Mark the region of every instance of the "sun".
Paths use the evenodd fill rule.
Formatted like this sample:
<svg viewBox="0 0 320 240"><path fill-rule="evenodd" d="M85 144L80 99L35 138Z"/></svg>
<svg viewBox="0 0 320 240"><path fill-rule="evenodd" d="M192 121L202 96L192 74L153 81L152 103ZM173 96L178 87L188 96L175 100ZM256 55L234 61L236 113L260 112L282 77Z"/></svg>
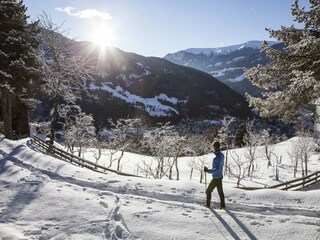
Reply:
<svg viewBox="0 0 320 240"><path fill-rule="evenodd" d="M116 38L113 27L104 23L102 23L102 24L94 26L91 38L93 43L94 43L99 46L102 47L110 46L114 44Z"/></svg>

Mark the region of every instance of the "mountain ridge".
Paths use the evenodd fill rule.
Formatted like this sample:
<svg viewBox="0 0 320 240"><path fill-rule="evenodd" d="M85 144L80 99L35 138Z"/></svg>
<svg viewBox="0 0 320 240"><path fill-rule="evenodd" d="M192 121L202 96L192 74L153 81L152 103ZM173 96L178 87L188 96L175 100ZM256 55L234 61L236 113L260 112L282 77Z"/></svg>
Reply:
<svg viewBox="0 0 320 240"><path fill-rule="evenodd" d="M106 99L114 99L121 102L122 108L129 110L126 114L131 115L137 110L147 113L150 117L172 119L194 118L221 119L226 115L230 115L243 118L247 118L251 113L250 109L245 99L240 95L207 73L190 67L184 67L161 58L155 57L147 57L134 53L126 52L120 49L109 47L98 63L99 69L94 82L87 83L88 88L92 94L106 105ZM84 50L93 47L88 43L81 43L82 54L94 59L100 53ZM86 108L92 110L94 107L90 103ZM225 95L229 98L224 99ZM87 46L85 49L83 45Z"/></svg>
<svg viewBox="0 0 320 240"><path fill-rule="evenodd" d="M219 48L191 48L166 55L164 59L183 66L193 67L194 68L206 72L228 86L235 91L244 96L246 92L256 96L260 94L261 90L251 84L244 74L243 68L251 68L259 64L265 65L269 60L267 56L261 52L259 47L262 41L249 41L245 43ZM283 48L282 43L272 41L268 44L275 48Z"/></svg>
<svg viewBox="0 0 320 240"><path fill-rule="evenodd" d="M243 48L250 48L259 49L259 48L263 41L259 40L252 40L240 44L230 45L222 47L204 48L189 48L182 50L177 51L180 52L188 52L196 55L199 54L207 55L208 56L212 54L217 55L221 55L230 53ZM280 42L274 41L267 41L270 46L274 45L279 43ZM174 53L169 53L163 58L166 58L166 56L172 54L176 54Z"/></svg>
<svg viewBox="0 0 320 240"><path fill-rule="evenodd" d="M108 125L109 119L130 118L144 116L155 122L178 122L184 119L204 120L209 119L219 120L227 116L232 116L245 119L252 115L246 99L207 73L193 68L173 63L165 59L156 57L147 57L134 53L127 52L115 47L100 48L95 44L85 41L78 42L62 37L71 44L71 54L82 58L86 58L93 64L90 68L94 69L91 79L83 79L84 87L89 94L84 93L78 97L77 103L81 106L84 112L92 114L96 123L101 126ZM40 109L48 115L47 107L50 102L46 101ZM45 45L41 51L46 50Z"/></svg>

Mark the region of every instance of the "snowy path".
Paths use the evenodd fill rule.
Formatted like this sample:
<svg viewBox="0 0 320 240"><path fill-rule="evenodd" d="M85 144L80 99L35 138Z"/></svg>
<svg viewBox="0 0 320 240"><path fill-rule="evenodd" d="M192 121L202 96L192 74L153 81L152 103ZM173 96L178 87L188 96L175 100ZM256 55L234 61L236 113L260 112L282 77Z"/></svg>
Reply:
<svg viewBox="0 0 320 240"><path fill-rule="evenodd" d="M226 212L207 209L200 205L204 202L204 190L203 185L193 182L144 179L123 177L112 174L102 174L90 171L52 157L40 152L36 152L26 145L3 140L0 144L0 239L125 239L267 239L271 239L275 236L279 239L301 239L301 235L306 239L320 239L320 218L319 191L312 194L304 193L281 192L277 190L250 192L234 189L226 186L226 200L228 208ZM215 192L213 199L218 199ZM214 207L219 204L213 203Z"/></svg>

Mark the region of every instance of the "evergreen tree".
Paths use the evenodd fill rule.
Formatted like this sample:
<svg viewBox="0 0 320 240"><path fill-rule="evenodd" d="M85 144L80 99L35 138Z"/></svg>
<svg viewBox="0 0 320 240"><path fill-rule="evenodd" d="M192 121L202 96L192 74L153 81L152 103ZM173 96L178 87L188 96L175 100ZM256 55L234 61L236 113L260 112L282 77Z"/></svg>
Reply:
<svg viewBox="0 0 320 240"><path fill-rule="evenodd" d="M271 59L269 63L264 66L259 65L250 69L245 69L246 76L253 84L266 90L261 97L253 97L248 94L246 94L251 106L255 107L260 111L260 115L264 117L280 116L286 121L290 121L296 118L305 108L314 110L316 101L320 96L320 40L319 36L320 20L320 2L317 0L309 0L310 8L306 10L298 5L298 0L295 0L292 6L292 14L297 22L304 26L299 29L294 26L286 27L282 26L280 30L265 29L270 32L270 36L285 44L284 49L278 50L269 46L265 41L261 46L261 50Z"/></svg>
<svg viewBox="0 0 320 240"><path fill-rule="evenodd" d="M14 139L13 128L13 119L14 111L28 107L30 102L29 99L33 91L34 87L38 84L40 63L36 55L36 50L39 44L37 37L38 32L39 34L38 22L34 22L30 24L26 21L29 17L25 14L27 9L24 5L22 1L12 0L0 0L0 90L2 111L2 115L4 123L4 132L6 137L10 139ZM14 113L19 116L20 113Z"/></svg>
<svg viewBox="0 0 320 240"><path fill-rule="evenodd" d="M241 147L245 146L245 143L244 138L247 133L246 124L241 124L238 129L235 136L235 146Z"/></svg>

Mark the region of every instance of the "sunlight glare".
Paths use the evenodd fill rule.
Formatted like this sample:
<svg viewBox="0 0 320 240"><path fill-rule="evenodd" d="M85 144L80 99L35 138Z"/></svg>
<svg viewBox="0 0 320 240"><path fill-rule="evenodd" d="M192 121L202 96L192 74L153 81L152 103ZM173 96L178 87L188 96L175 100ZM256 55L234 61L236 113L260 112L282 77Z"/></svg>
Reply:
<svg viewBox="0 0 320 240"><path fill-rule="evenodd" d="M109 46L113 44L115 40L115 36L113 28L111 26L104 23L104 24L99 25L95 26L92 37L92 41L97 45L101 47L104 47Z"/></svg>

